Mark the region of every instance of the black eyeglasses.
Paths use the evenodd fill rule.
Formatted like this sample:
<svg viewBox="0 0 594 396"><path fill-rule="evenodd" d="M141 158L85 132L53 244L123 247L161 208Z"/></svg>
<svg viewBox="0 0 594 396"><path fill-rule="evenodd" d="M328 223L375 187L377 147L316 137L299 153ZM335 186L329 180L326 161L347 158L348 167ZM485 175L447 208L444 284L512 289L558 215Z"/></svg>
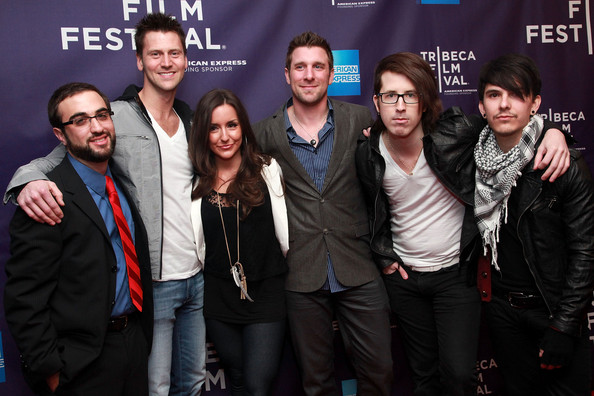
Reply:
<svg viewBox="0 0 594 396"><path fill-rule="evenodd" d="M60 128L69 125L73 125L76 127L81 128L90 125L92 119L95 118L98 122L102 123L110 120L112 115L114 114L113 111L102 111L93 116L79 115L64 123L60 124Z"/></svg>
<svg viewBox="0 0 594 396"><path fill-rule="evenodd" d="M421 94L414 92L408 92L403 94L399 94L394 92L383 92L378 94L382 103L387 104L396 104L401 97L405 104L414 104L419 103Z"/></svg>

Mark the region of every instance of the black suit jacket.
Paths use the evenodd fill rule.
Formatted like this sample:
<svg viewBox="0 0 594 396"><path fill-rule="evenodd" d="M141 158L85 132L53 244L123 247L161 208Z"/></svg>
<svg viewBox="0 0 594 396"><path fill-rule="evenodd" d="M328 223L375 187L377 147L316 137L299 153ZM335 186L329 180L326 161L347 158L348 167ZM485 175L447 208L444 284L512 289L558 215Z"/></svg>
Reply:
<svg viewBox="0 0 594 396"><path fill-rule="evenodd" d="M45 378L60 370L60 384L68 383L100 354L103 344L115 297L116 283L116 259L105 224L97 207L85 185L66 157L61 164L48 174L49 179L55 182L64 196L63 218L60 224L53 226L38 223L28 217L22 209L18 208L10 224L11 256L5 267L7 275L4 304L7 323L21 353L24 374L27 381L34 389L45 386ZM149 349L152 343L153 310L151 277L146 234L142 221L135 207L130 204L135 224L135 243L141 271L143 298L142 325Z"/></svg>

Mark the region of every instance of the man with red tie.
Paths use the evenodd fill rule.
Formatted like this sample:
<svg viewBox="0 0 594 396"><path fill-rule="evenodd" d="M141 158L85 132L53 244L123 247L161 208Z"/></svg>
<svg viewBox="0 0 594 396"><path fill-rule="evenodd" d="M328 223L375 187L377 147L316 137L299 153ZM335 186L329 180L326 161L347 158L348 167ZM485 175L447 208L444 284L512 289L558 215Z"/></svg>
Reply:
<svg viewBox="0 0 594 396"><path fill-rule="evenodd" d="M7 276L4 304L7 322L21 354L22 366L25 378L34 391L43 395L148 395L147 363L152 337L153 309L151 279L146 233L136 209L114 179L108 163L115 146L115 134L109 101L95 86L83 83L69 83L57 89L48 103L48 114L54 133L68 151L63 160L48 176L63 191L65 204L62 222L54 226L37 223L18 207L10 225L11 257L5 265Z"/></svg>

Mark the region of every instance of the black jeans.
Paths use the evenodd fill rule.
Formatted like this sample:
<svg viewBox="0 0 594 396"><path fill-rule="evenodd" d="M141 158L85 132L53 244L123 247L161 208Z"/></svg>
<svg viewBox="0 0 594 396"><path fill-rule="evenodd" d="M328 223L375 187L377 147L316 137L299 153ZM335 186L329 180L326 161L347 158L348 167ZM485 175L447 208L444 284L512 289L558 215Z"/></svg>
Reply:
<svg viewBox="0 0 594 396"><path fill-rule="evenodd" d="M568 366L552 370L546 370L540 369L539 346L545 330L549 325L549 314L545 305L537 307L521 309L511 307L509 302L494 295L490 303L485 303L484 308L491 339L494 347L497 364L502 373L508 396L579 395L590 395L591 361L591 351L586 324L583 325L583 336L575 341L573 360Z"/></svg>
<svg viewBox="0 0 594 396"><path fill-rule="evenodd" d="M284 342L285 328L285 320L267 323L258 323L241 325L222 322L214 319L206 319L206 327L208 336L214 344L222 365L228 375L230 381L231 394L235 396L247 395L254 396L264 396L269 394L270 386L277 373Z"/></svg>
<svg viewBox="0 0 594 396"><path fill-rule="evenodd" d="M447 394L452 395L475 395L477 388L476 361L477 359L481 302L476 286L469 286L467 282L467 268L454 265L435 272L415 272L407 267L409 278L404 281L397 270L394 274L383 276L392 309L395 314L403 339L403 345L413 374L414 394L431 396Z"/></svg>
<svg viewBox="0 0 594 396"><path fill-rule="evenodd" d="M382 280L378 277L375 281L332 294L327 290L321 290L311 293L287 292L287 306L292 339L302 379L303 388L307 396L328 396L341 395L336 382L334 370L334 331L332 323L336 316L346 350L356 373L358 395L386 396L390 394L392 378L391 334L387 296Z"/></svg>

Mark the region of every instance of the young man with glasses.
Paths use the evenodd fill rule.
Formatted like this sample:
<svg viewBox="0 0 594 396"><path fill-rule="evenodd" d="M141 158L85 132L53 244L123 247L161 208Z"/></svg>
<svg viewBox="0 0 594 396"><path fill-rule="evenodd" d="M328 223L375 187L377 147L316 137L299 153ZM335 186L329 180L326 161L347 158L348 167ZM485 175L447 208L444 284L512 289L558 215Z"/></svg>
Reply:
<svg viewBox="0 0 594 396"><path fill-rule="evenodd" d="M455 174L460 164L452 160L458 152L447 152L454 144L446 139L460 129L473 131L474 138L485 123L480 119L468 119L457 109L450 109L440 116L442 108L433 71L428 63L416 54L403 52L387 56L378 63L374 76L374 103L379 116L372 127L370 137L358 146L356 155L357 171L365 193L371 227L371 247L377 264L382 270L392 309L396 316L413 377L415 395L476 395L476 365L479 331L481 300L473 279L476 274L476 259L482 251L473 214L473 185L461 183L472 175Z"/></svg>
<svg viewBox="0 0 594 396"><path fill-rule="evenodd" d="M192 112L187 104L175 98L177 88L183 77L187 63L184 31L178 21L171 17L159 13L146 15L136 26L136 63L144 78L144 87L129 86L121 97L112 104L117 135L120 141L114 153L114 169L130 192L144 220L148 231L155 302L155 333L149 365L150 395L167 395L194 396L200 394L206 371L205 328L203 314L203 277L195 249L190 214L193 169L188 156L187 139L189 135ZM9 186L5 202L12 189L32 180L39 180L27 185L18 196L18 204L36 220L54 224L60 221L61 210L54 198L62 205L60 192L43 174L56 165L61 152L46 157L47 161L37 161L18 170Z"/></svg>
<svg viewBox="0 0 594 396"><path fill-rule="evenodd" d="M7 323L20 352L25 379L37 395L146 395L148 391L147 363L151 346L153 318L152 285L146 233L135 206L108 164L114 150L116 140L109 101L95 86L83 83L71 83L56 89L49 102L48 111L53 132L65 147L67 153L48 176L63 193L64 206L61 223L52 227L34 221L21 208L17 208L9 228L11 236L11 256L5 267L7 277L4 302Z"/></svg>

